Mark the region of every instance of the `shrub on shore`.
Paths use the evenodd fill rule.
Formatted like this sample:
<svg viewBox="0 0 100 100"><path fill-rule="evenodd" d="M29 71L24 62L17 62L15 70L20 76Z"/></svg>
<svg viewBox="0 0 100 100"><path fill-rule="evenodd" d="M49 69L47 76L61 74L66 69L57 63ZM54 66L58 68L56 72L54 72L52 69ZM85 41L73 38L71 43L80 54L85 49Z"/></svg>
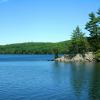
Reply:
<svg viewBox="0 0 100 100"><path fill-rule="evenodd" d="M95 56L97 61L100 61L100 49L95 52Z"/></svg>

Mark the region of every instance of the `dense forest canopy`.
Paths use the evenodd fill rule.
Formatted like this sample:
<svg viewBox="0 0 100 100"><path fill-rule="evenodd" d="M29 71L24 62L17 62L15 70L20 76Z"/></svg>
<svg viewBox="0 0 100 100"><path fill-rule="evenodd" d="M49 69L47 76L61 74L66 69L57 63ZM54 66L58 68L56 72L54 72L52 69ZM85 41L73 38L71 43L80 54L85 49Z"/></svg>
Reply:
<svg viewBox="0 0 100 100"><path fill-rule="evenodd" d="M63 41L65 42L51 43L45 43L39 42L35 43L37 42L25 43L12 44L8 45L1 45L0 48L0 54L52 54L57 51L54 51L57 49L59 53L66 53L68 49L67 50L67 45L69 45L70 41Z"/></svg>

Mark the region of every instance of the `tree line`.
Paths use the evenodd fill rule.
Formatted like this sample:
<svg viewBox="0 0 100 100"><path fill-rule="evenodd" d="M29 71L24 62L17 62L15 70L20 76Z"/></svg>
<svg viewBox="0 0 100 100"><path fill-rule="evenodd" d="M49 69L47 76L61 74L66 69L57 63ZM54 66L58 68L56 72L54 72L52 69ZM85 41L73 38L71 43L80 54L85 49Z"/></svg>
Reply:
<svg viewBox="0 0 100 100"><path fill-rule="evenodd" d="M37 42L23 43L14 44L6 45L1 45L0 48L0 54L54 54L58 51L60 54L64 54L65 53L67 48L66 45L70 45L69 44L70 41L62 41L64 42L52 43L41 43L43 42L35 43Z"/></svg>
<svg viewBox="0 0 100 100"><path fill-rule="evenodd" d="M98 9L96 13L93 12L89 13L89 19L85 26L85 29L90 33L88 38L87 36L86 38L84 31L83 33L78 25L75 29L76 30L73 30L71 38L71 40L55 43L33 43L35 42L31 43L25 43L13 44L0 46L0 54L56 54L56 56L59 52L59 54L63 54L67 53L74 54L80 53L84 54L85 52L89 52L91 51L96 53L97 58L99 58L100 60L100 9Z"/></svg>

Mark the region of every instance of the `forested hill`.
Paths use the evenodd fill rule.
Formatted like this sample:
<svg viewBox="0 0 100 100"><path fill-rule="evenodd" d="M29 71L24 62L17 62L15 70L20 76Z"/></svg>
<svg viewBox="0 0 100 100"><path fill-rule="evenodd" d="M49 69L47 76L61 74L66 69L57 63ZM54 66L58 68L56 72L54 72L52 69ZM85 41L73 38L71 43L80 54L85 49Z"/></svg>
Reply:
<svg viewBox="0 0 100 100"><path fill-rule="evenodd" d="M50 43L36 42L22 43L13 44L5 45L0 45L0 54L50 54L54 53L55 50L58 50L60 54L61 53L65 53L67 51L67 47L70 43L70 41L65 41L61 42L55 43Z"/></svg>

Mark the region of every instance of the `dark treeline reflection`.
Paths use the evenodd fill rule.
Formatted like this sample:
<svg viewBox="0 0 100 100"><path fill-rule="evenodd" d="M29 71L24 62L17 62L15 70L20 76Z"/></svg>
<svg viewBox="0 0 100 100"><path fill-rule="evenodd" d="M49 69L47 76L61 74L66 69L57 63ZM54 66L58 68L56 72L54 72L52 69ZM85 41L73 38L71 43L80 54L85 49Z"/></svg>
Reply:
<svg viewBox="0 0 100 100"><path fill-rule="evenodd" d="M91 64L72 64L71 69L71 75L70 80L74 94L77 100L100 100L100 64L95 64L89 63Z"/></svg>
<svg viewBox="0 0 100 100"><path fill-rule="evenodd" d="M84 83L83 85L84 81L85 75L85 67L81 65L72 64L71 71L72 75L71 73L71 80L70 78L72 87L74 89L75 93L76 96L79 97L80 97L83 87Z"/></svg>
<svg viewBox="0 0 100 100"><path fill-rule="evenodd" d="M78 64L72 63L63 63L55 62L53 63L52 72L52 78L54 83L55 81L55 86L58 87L60 87L61 90L66 92L65 96L66 95L67 95L68 92L71 96L70 95L69 100L70 98L74 100L100 100L100 63L96 64L92 63L76 63Z"/></svg>
<svg viewBox="0 0 100 100"><path fill-rule="evenodd" d="M97 63L99 64L95 64L97 65L95 66L93 71L91 80L90 85L91 85L89 90L90 100L100 100L100 63Z"/></svg>

